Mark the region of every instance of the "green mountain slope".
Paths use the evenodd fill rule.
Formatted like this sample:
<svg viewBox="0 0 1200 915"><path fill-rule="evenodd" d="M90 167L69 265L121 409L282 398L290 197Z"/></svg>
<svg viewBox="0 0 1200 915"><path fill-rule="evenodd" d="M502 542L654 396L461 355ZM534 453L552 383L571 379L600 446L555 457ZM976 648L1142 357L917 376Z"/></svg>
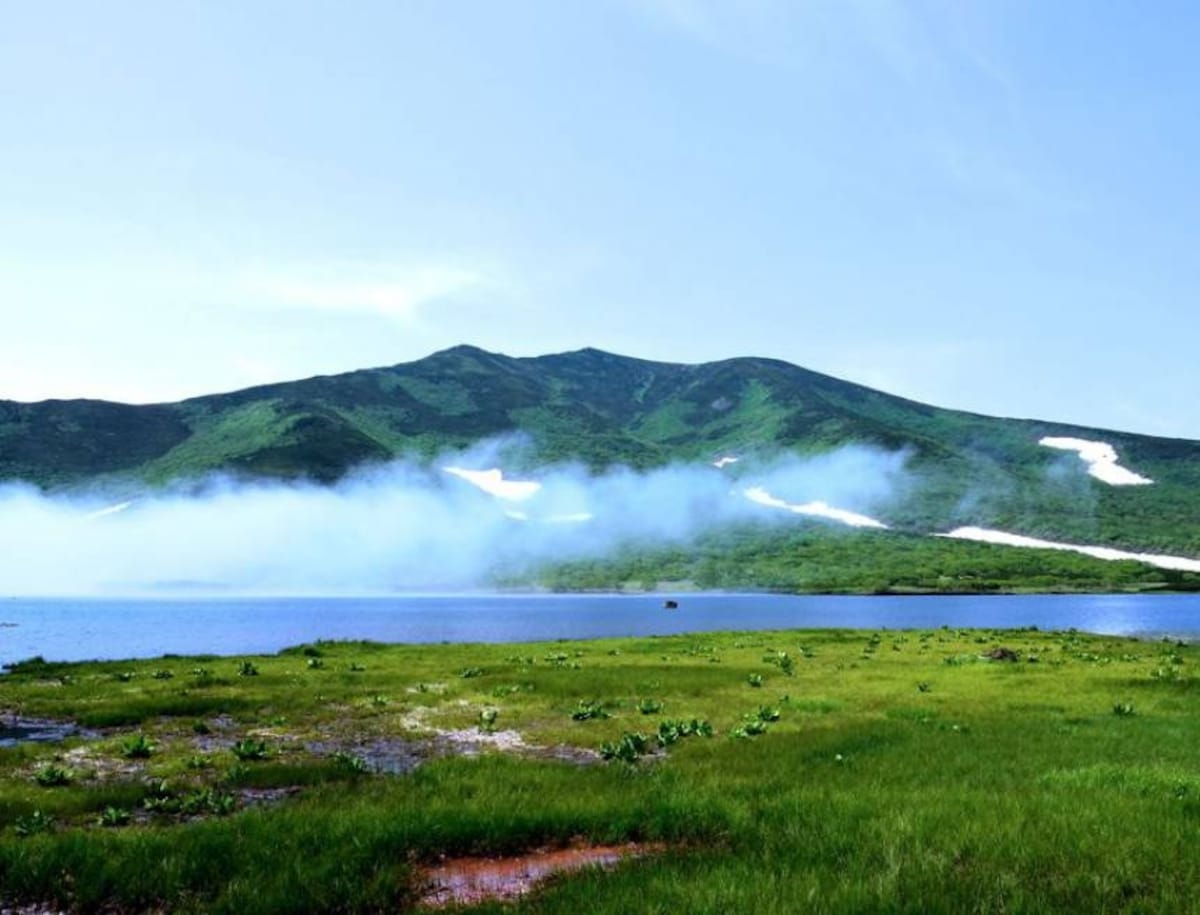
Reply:
<svg viewBox="0 0 1200 915"><path fill-rule="evenodd" d="M334 481L356 466L404 455L423 457L518 431L525 437L505 455L510 470L572 459L596 468L617 464L646 468L674 461L709 461L721 454L768 457L782 452L819 453L850 443L909 450L914 485L886 509L890 524L919 533L973 523L1073 541L1200 555L1200 444L1029 420L1000 419L928 406L770 359L738 358L696 366L632 359L591 349L519 360L462 345L414 362L189 399L175 404L135 406L84 400L25 404L0 401L0 480L23 480L49 488L125 479L156 483L218 471L249 475ZM1111 443L1126 466L1155 480L1154 486L1118 488L1093 480L1075 455L1039 446L1044 435L1072 436Z"/></svg>

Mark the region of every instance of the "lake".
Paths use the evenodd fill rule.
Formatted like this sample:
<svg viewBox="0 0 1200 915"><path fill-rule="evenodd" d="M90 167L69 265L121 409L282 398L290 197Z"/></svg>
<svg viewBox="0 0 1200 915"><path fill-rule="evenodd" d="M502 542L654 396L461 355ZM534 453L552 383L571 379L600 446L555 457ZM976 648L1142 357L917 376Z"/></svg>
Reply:
<svg viewBox="0 0 1200 915"><path fill-rule="evenodd" d="M179 654L272 653L282 648L317 639L367 639L388 642L499 642L657 635L720 630L843 627L878 629L951 627L1076 629L1108 634L1200 638L1200 594L929 596L799 596L752 594L702 593L675 595L679 609L663 609L664 595L584 594L562 595L486 594L367 597L245 597L146 599L0 599L0 664L40 654L48 660L114 659Z"/></svg>

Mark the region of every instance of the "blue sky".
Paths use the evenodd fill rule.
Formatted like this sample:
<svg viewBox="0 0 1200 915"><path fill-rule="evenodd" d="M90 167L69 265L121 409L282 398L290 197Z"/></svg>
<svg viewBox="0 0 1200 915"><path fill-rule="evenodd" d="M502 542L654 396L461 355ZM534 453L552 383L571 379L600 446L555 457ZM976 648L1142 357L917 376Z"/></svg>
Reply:
<svg viewBox="0 0 1200 915"><path fill-rule="evenodd" d="M1001 2L606 0L510 3L6 3L0 40L0 397L96 396L145 402L408 360L462 341L520 356L592 346L671 362L766 354L939 405L1199 438L1200 232L1200 10L1188 3Z"/></svg>

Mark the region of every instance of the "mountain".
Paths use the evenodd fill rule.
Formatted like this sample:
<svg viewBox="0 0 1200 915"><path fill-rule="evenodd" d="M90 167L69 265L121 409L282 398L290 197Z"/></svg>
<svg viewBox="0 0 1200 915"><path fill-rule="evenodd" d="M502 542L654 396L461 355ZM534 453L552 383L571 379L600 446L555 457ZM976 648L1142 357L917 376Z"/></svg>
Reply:
<svg viewBox="0 0 1200 915"><path fill-rule="evenodd" d="M91 400L54 400L28 404L0 400L0 480L21 480L49 489L137 480L154 484L216 472L333 482L357 466L405 455L424 458L512 433L524 433L505 453L512 470L574 459L595 468L619 464L646 469L673 461L711 461L719 455L770 456L783 452L820 453L848 443L907 450L914 485L889 507L888 522L902 531L922 533L971 524L1079 542L1200 556L1200 442L1166 439L1036 420L995 418L921 404L772 359L737 358L692 366L641 360L590 349L532 358L514 358L462 345L410 363L274 384L165 404L129 405ZM1038 444L1047 435L1108 443L1125 466L1155 481L1151 486L1111 486L1089 475L1078 456Z"/></svg>

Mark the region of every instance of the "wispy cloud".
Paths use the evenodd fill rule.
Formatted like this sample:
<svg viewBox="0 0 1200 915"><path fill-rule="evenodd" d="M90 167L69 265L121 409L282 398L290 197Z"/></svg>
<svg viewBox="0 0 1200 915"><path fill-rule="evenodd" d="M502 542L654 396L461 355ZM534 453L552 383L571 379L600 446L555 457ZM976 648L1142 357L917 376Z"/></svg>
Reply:
<svg viewBox="0 0 1200 915"><path fill-rule="evenodd" d="M245 297L252 306L338 313L363 313L404 321L414 321L422 310L440 303L486 293L498 294L509 286L494 269L434 263L417 265L342 264L316 269L310 267L256 272L241 283Z"/></svg>

